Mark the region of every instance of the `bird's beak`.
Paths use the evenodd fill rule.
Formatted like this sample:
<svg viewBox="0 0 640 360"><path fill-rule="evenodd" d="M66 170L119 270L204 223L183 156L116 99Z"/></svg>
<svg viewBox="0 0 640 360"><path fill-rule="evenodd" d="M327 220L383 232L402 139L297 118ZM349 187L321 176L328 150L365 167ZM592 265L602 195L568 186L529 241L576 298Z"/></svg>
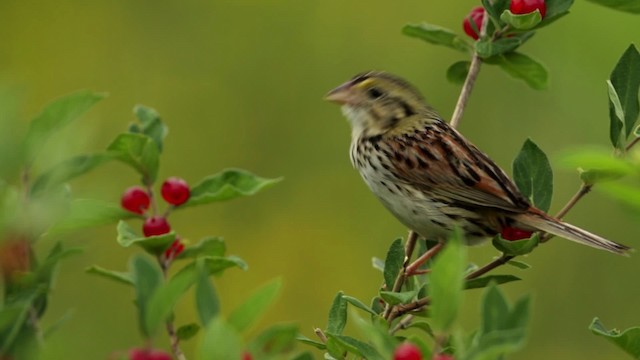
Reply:
<svg viewBox="0 0 640 360"><path fill-rule="evenodd" d="M350 80L349 82L345 83L334 89L325 95L325 100L337 103L341 105L349 104L353 104L357 102L357 99L352 88L351 88L353 84Z"/></svg>

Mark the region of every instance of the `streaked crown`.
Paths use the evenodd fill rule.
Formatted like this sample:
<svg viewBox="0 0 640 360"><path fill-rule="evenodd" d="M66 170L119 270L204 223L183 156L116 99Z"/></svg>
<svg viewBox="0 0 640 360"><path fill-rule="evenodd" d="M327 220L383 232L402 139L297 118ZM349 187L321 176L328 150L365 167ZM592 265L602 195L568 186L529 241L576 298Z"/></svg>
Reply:
<svg viewBox="0 0 640 360"><path fill-rule="evenodd" d="M360 74L328 93L325 99L341 104L344 113L351 123L352 129L352 136L356 138L376 136L402 129L410 128L424 122L439 118L435 111L427 105L423 97L415 87L403 79L394 75L384 72L372 71Z"/></svg>

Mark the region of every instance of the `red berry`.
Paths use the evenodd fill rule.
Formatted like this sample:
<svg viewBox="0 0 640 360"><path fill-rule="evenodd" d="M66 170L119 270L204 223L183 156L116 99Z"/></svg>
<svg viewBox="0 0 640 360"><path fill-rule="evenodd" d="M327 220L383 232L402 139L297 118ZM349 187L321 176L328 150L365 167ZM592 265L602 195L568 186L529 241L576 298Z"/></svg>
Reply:
<svg viewBox="0 0 640 360"><path fill-rule="evenodd" d="M536 11L534 10L539 10L542 18L544 18L546 13L546 5L544 0L512 0L510 6L510 11L514 14L526 14Z"/></svg>
<svg viewBox="0 0 640 360"><path fill-rule="evenodd" d="M253 360L253 358L251 354L252 353L250 353L246 351L243 354L243 360Z"/></svg>
<svg viewBox="0 0 640 360"><path fill-rule="evenodd" d="M167 352L160 350L153 350L149 353L148 358L148 360L172 360L172 356L167 353Z"/></svg>
<svg viewBox="0 0 640 360"><path fill-rule="evenodd" d="M138 186L132 186L126 190L123 194L121 198L121 206L127 210L135 213L142 214L149 208L150 204L150 196L142 187Z"/></svg>
<svg viewBox="0 0 640 360"><path fill-rule="evenodd" d="M182 243L180 238L177 238L171 245L170 247L166 249L164 254L166 259L172 259L178 256L184 249L184 244Z"/></svg>
<svg viewBox="0 0 640 360"><path fill-rule="evenodd" d="M526 239L530 238L533 232L520 229L511 227L506 227L502 229L501 234L502 238L506 240L512 241L517 240Z"/></svg>
<svg viewBox="0 0 640 360"><path fill-rule="evenodd" d="M143 232L146 237L165 234L171 231L170 225L164 217L158 216L154 216L146 219L143 225Z"/></svg>
<svg viewBox="0 0 640 360"><path fill-rule="evenodd" d="M129 351L129 360L150 360L149 356L150 354L149 349L143 348L134 348Z"/></svg>
<svg viewBox="0 0 640 360"><path fill-rule="evenodd" d="M463 28L465 33L476 41L479 37L479 34L485 14L485 10L481 5L472 9L470 13L465 18L463 22ZM471 24L471 19L474 23L476 28L477 28L477 32Z"/></svg>
<svg viewBox="0 0 640 360"><path fill-rule="evenodd" d="M393 360L422 360L422 355L419 349L414 345L410 343L405 342L396 348L393 356Z"/></svg>
<svg viewBox="0 0 640 360"><path fill-rule="evenodd" d="M180 178L174 177L169 177L162 185L161 192L162 196L169 204L176 205L180 205L184 203L189 199L190 195L190 189L186 181Z"/></svg>
<svg viewBox="0 0 640 360"><path fill-rule="evenodd" d="M452 355L444 354L437 354L433 356L432 360L455 360L455 359Z"/></svg>

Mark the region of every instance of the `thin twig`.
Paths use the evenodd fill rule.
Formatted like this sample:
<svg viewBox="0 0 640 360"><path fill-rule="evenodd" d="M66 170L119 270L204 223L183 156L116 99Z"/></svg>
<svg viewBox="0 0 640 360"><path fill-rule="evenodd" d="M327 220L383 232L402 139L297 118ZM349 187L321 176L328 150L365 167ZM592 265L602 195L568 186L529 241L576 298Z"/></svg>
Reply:
<svg viewBox="0 0 640 360"><path fill-rule="evenodd" d="M389 323L398 317L403 315L411 311L419 309L429 304L431 300L430 297L425 297L417 300L411 303L407 304L401 304L394 307L393 310L389 316L388 321Z"/></svg>
<svg viewBox="0 0 640 360"><path fill-rule="evenodd" d="M576 193L573 196L566 204L555 216L558 219L562 219L576 204L583 197L591 191L593 184L589 184L583 183Z"/></svg>
<svg viewBox="0 0 640 360"><path fill-rule="evenodd" d="M179 360L187 360L179 345L180 341L177 335L174 325L173 320L170 320L165 323L166 330L170 340L171 349L173 353L175 358ZM162 270L164 280L166 281L168 277L168 272L170 261L166 261L159 257L158 256L158 261Z"/></svg>
<svg viewBox="0 0 640 360"><path fill-rule="evenodd" d="M468 280L473 279L479 277L492 270L507 263L507 262L511 260L516 256L502 254L499 258L497 258L476 270L466 276L465 279Z"/></svg>
<svg viewBox="0 0 640 360"><path fill-rule="evenodd" d="M635 145L639 142L640 142L640 137L637 137L629 143L625 148L625 152L627 152Z"/></svg>
<svg viewBox="0 0 640 360"><path fill-rule="evenodd" d="M396 333L397 331L407 329L413 320L414 316L413 315L409 315L405 317L400 321L390 330L390 334L392 335Z"/></svg>
<svg viewBox="0 0 640 360"><path fill-rule="evenodd" d="M441 250L444 245L444 242L438 242L436 245L427 251L407 267L406 266L405 275L410 276L416 274L420 266L421 266L434 256Z"/></svg>
<svg viewBox="0 0 640 360"><path fill-rule="evenodd" d="M461 120L471 92L473 88L479 72L482 60L475 51L474 53L471 62L468 74L466 78L454 110L450 123L451 127L457 128Z"/></svg>
<svg viewBox="0 0 640 360"><path fill-rule="evenodd" d="M457 128L460 122L468 102L469 97L473 88L481 67L482 61L476 50L474 51L472 57L471 64L462 88L451 118L450 124L453 128ZM487 25L489 20L489 16L485 16L480 28L480 37L485 37Z"/></svg>
<svg viewBox="0 0 640 360"><path fill-rule="evenodd" d="M326 344L328 340L326 336L323 331L319 328L314 328L314 332L319 339L320 339L322 343Z"/></svg>

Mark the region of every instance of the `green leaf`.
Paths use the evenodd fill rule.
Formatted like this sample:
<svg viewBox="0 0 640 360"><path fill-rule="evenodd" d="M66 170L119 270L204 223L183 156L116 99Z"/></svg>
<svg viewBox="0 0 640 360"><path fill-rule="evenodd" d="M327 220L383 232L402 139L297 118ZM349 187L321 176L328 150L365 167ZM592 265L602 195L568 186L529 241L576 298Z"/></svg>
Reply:
<svg viewBox="0 0 640 360"><path fill-rule="evenodd" d="M527 263L521 261L513 260L509 260L507 263L507 264L523 270L525 270L531 268L531 267L532 266Z"/></svg>
<svg viewBox="0 0 640 360"><path fill-rule="evenodd" d="M461 85L465 82L470 66L470 61L458 61L450 66L447 70L446 76L448 81L457 85Z"/></svg>
<svg viewBox="0 0 640 360"><path fill-rule="evenodd" d="M472 346L466 358L489 360L496 359L507 353L515 351L523 346L526 334L526 327L529 321L530 303L530 297L525 297L516 302L515 306L510 306L500 289L494 284L493 284L485 290L482 302L482 315L481 328L474 338Z"/></svg>
<svg viewBox="0 0 640 360"><path fill-rule="evenodd" d="M588 0L594 3L608 7L617 10L636 14L640 14L640 2L633 0Z"/></svg>
<svg viewBox="0 0 640 360"><path fill-rule="evenodd" d="M128 285L134 285L134 281L132 275L126 272L120 272L106 269L96 265L93 265L85 270L86 273L98 275L108 279Z"/></svg>
<svg viewBox="0 0 640 360"><path fill-rule="evenodd" d="M599 185L597 189L605 193L611 197L626 205L630 206L636 209L636 210L640 210L640 189L636 186L615 182L610 182Z"/></svg>
<svg viewBox="0 0 640 360"><path fill-rule="evenodd" d="M336 341L350 352L368 360L384 360L384 358L379 354L377 350L370 345L354 338L347 336L340 335L328 333L327 336L332 339Z"/></svg>
<svg viewBox="0 0 640 360"><path fill-rule="evenodd" d="M436 25L425 23L420 24L407 24L402 29L402 33L407 36L417 38L433 44L446 46L459 51L467 52L471 50L471 48L466 41L462 39L454 32L448 29Z"/></svg>
<svg viewBox="0 0 640 360"><path fill-rule="evenodd" d="M624 123L625 115L618 95L613 85L610 80L607 80L607 84L609 101L610 130L610 139L613 146L618 149L624 149L626 137L624 135Z"/></svg>
<svg viewBox="0 0 640 360"><path fill-rule="evenodd" d="M94 154L92 155L82 155L71 158L60 163L42 174L35 179L31 188L31 194L35 196L44 191L52 187L60 185L86 173L103 164L112 158L106 154Z"/></svg>
<svg viewBox="0 0 640 360"><path fill-rule="evenodd" d="M163 148L163 141L168 133L168 128L163 123L158 113L155 109L141 105L136 105L134 108L134 113L140 121L141 125L133 124L130 127L130 132L135 133L141 133L151 138L157 145L159 152L161 152Z"/></svg>
<svg viewBox="0 0 640 360"><path fill-rule="evenodd" d="M304 344L312 346L320 350L326 350L326 346L325 344L318 341L313 340L303 335L299 334L296 338L296 340Z"/></svg>
<svg viewBox="0 0 640 360"><path fill-rule="evenodd" d="M493 331L505 329L509 312L509 306L505 297L501 290L496 285L492 285L485 290L482 301L482 319L480 331L486 334Z"/></svg>
<svg viewBox="0 0 640 360"><path fill-rule="evenodd" d="M528 198L536 207L546 212L550 207L553 190L553 175L552 170L546 155L531 139L527 139L524 143L519 153L513 161L513 174L515 183L524 196Z"/></svg>
<svg viewBox="0 0 640 360"><path fill-rule="evenodd" d="M136 304L138 311L139 322L143 335L149 337L151 333L146 325L146 320L149 303L154 293L162 283L162 274L158 265L145 256L141 255L137 255L132 258L130 266L136 293Z"/></svg>
<svg viewBox="0 0 640 360"><path fill-rule="evenodd" d="M156 334L172 314L174 308L178 301L195 282L196 278L195 274L182 272L177 274L160 286L153 293L149 299L145 319L145 327L148 334Z"/></svg>
<svg viewBox="0 0 640 360"><path fill-rule="evenodd" d="M347 322L347 302L342 292L338 292L334 299L331 307L329 313L328 319L327 332L335 334L341 334L345 327Z"/></svg>
<svg viewBox="0 0 640 360"><path fill-rule="evenodd" d="M500 18L504 23L508 24L514 28L520 30L527 30L532 29L538 25L542 20L541 12L537 9L531 13L525 14L514 14L508 9L501 14Z"/></svg>
<svg viewBox="0 0 640 360"><path fill-rule="evenodd" d="M305 352L298 354L291 358L289 359L292 360L313 360L315 359L313 355L309 352L306 352L305 350Z"/></svg>
<svg viewBox="0 0 640 360"><path fill-rule="evenodd" d="M36 300L46 293L47 289L42 286L32 289L28 289L19 300L15 300L9 304L4 303L0 311L0 353L4 354L13 346L16 341L20 341L19 336L26 323L29 311L33 306Z"/></svg>
<svg viewBox="0 0 640 360"><path fill-rule="evenodd" d="M33 161L33 159L41 149L48 137L53 133L61 129L85 113L99 101L106 97L106 94L93 92L85 90L70 94L53 101L44 108L42 112L35 117L31 122L25 140L25 144L27 151L29 162Z"/></svg>
<svg viewBox="0 0 640 360"><path fill-rule="evenodd" d="M430 337L435 338L435 336L433 330L428 322L422 321L413 321L406 327L409 328L414 328L419 329L423 331L430 336Z"/></svg>
<svg viewBox="0 0 640 360"><path fill-rule="evenodd" d="M498 0L494 1L488 0L481 0L482 4L486 11L490 16L492 20L500 25L500 27L504 26L504 22L500 21L500 16L505 10L509 8L510 0Z"/></svg>
<svg viewBox="0 0 640 360"><path fill-rule="evenodd" d="M607 330L600 320L601 319L595 317L589 327L589 329L596 335L604 337L630 355L637 359L640 359L640 327L629 328L623 331L620 331L616 329Z"/></svg>
<svg viewBox="0 0 640 360"><path fill-rule="evenodd" d="M406 304L412 301L416 296L418 292L416 289L412 291L399 292L385 291L380 291L379 294L382 299L386 302L391 305Z"/></svg>
<svg viewBox="0 0 640 360"><path fill-rule="evenodd" d="M191 189L191 194L189 200L179 208L227 200L242 196L250 196L270 187L282 180L282 178L272 179L261 178L247 171L236 169L227 169L217 174L207 177Z"/></svg>
<svg viewBox="0 0 640 360"><path fill-rule="evenodd" d="M207 271L209 275L219 275L227 269L233 267L237 267L243 270L247 270L248 268L247 264L241 259L235 256L222 257L216 256L207 256L201 258L204 262L204 266ZM197 271L196 264L195 262L191 262L178 271L177 275L181 273L191 273L195 275Z"/></svg>
<svg viewBox="0 0 640 360"><path fill-rule="evenodd" d="M529 239L515 240L506 240L499 234L494 237L492 241L493 246L500 251L507 255L518 256L527 254L531 252L538 246L539 242L539 236L536 232Z"/></svg>
<svg viewBox="0 0 640 360"><path fill-rule="evenodd" d="M129 247L135 245L142 247L146 251L154 255L161 255L176 239L176 233L172 231L166 234L146 237L138 235L126 222L121 220L117 226L117 242L123 247Z"/></svg>
<svg viewBox="0 0 640 360"><path fill-rule="evenodd" d="M546 26L554 22L564 16L568 14L570 8L573 4L574 0L545 0L546 8L546 13L545 17L542 21L537 27L538 29L542 27Z"/></svg>
<svg viewBox="0 0 640 360"><path fill-rule="evenodd" d="M234 360L242 358L243 349L242 340L240 335L236 328L222 318L218 317L210 322L206 329L201 343L197 352L199 360Z"/></svg>
<svg viewBox="0 0 640 360"><path fill-rule="evenodd" d="M256 358L264 358L270 355L276 355L289 350L294 346L298 332L297 326L293 324L278 324L270 327L261 333L253 340L249 346L249 352Z"/></svg>
<svg viewBox="0 0 640 360"><path fill-rule="evenodd" d="M209 280L209 274L202 259L197 260L198 273L197 278L195 298L196 302L196 306L201 324L205 326L209 321L220 313L220 303L214 287Z"/></svg>
<svg viewBox="0 0 640 360"><path fill-rule="evenodd" d="M521 39L517 37L512 37L508 38L502 38L495 40L488 38L478 40L475 45L476 46L476 50L479 56L484 59L512 51L521 45ZM469 67L470 63L466 62L467 64L466 68L465 77Z"/></svg>
<svg viewBox="0 0 640 360"><path fill-rule="evenodd" d="M457 316L458 310L462 301L462 292L464 281L464 272L466 264L466 250L462 244L462 235L460 230L456 229L451 235L444 250L437 256L433 264L430 282L430 290L432 299L431 312L434 327L441 331L445 331L450 328Z"/></svg>
<svg viewBox="0 0 640 360"><path fill-rule="evenodd" d="M55 234L88 227L92 227L111 224L128 218L140 217L137 214L123 210L118 204L92 199L78 199L73 201L67 214L57 223L53 225L49 232Z"/></svg>
<svg viewBox="0 0 640 360"><path fill-rule="evenodd" d="M398 275L403 267L404 262L405 254L404 248L402 244L402 239L396 239L391 245L388 251L385 259L384 272L384 278L387 289L392 289L393 286Z"/></svg>
<svg viewBox="0 0 640 360"><path fill-rule="evenodd" d="M521 280L520 278L513 275L490 275L481 277L465 281L465 289L471 289L482 288L486 287L493 282L497 284L502 284L511 282Z"/></svg>
<svg viewBox="0 0 640 360"><path fill-rule="evenodd" d="M356 298L350 296L344 295L343 296L344 300L356 307L375 316L378 314L374 311L372 309Z"/></svg>
<svg viewBox="0 0 640 360"><path fill-rule="evenodd" d="M129 165L142 175L142 182L146 185L152 185L156 179L159 165L159 152L158 147L154 140L147 136L142 134L125 133L119 135L107 148L108 154L117 160Z"/></svg>
<svg viewBox="0 0 640 360"><path fill-rule="evenodd" d="M58 262L62 259L72 255L77 254L82 252L82 248L73 248L63 249L62 242L57 242L52 249L46 258L34 271L37 279L38 283L46 284L48 289L52 281L53 275L57 266Z"/></svg>
<svg viewBox="0 0 640 360"><path fill-rule="evenodd" d="M184 341L188 340L192 338L198 333L200 329L199 325L195 323L191 323L191 324L184 325L179 327L176 331L176 336L177 336L179 340Z"/></svg>
<svg viewBox="0 0 640 360"><path fill-rule="evenodd" d="M603 181L617 179L624 176L638 173L635 167L625 159L612 156L611 151L604 148L578 148L562 153L559 157L559 162L562 166L570 168L579 168L580 172L580 177L586 184L594 184Z"/></svg>
<svg viewBox="0 0 640 360"><path fill-rule="evenodd" d="M226 250L226 246L223 239L219 237L206 237L199 241L197 244L185 247L184 251L180 253L177 257L178 259L191 258L195 258L201 256L224 256Z"/></svg>
<svg viewBox="0 0 640 360"><path fill-rule="evenodd" d="M394 351L397 346L397 340L393 335L389 333L389 326L386 321L381 317L374 317L370 320L361 318L357 313L351 312L350 317L358 329L362 339L366 339L368 343L372 345L384 358L391 359Z"/></svg>
<svg viewBox="0 0 640 360"><path fill-rule="evenodd" d="M640 106L638 98L640 87L640 53L635 45L631 44L621 57L610 75L610 83L615 90L619 103L619 109L616 109L616 104L611 104L611 89L610 92L610 113L613 112L610 116L612 118L618 115L624 114L624 134L627 138L632 132L640 111Z"/></svg>
<svg viewBox="0 0 640 360"><path fill-rule="evenodd" d="M490 64L495 64L501 67L506 72L513 77L524 81L532 88L536 90L542 90L547 88L548 84L548 73L544 66L528 56L515 51L513 52L506 53L484 60Z"/></svg>
<svg viewBox="0 0 640 360"><path fill-rule="evenodd" d="M242 304L233 311L229 316L228 321L237 331L241 332L245 330L259 319L270 305L272 304L280 290L281 284L281 279L275 279L257 290Z"/></svg>

